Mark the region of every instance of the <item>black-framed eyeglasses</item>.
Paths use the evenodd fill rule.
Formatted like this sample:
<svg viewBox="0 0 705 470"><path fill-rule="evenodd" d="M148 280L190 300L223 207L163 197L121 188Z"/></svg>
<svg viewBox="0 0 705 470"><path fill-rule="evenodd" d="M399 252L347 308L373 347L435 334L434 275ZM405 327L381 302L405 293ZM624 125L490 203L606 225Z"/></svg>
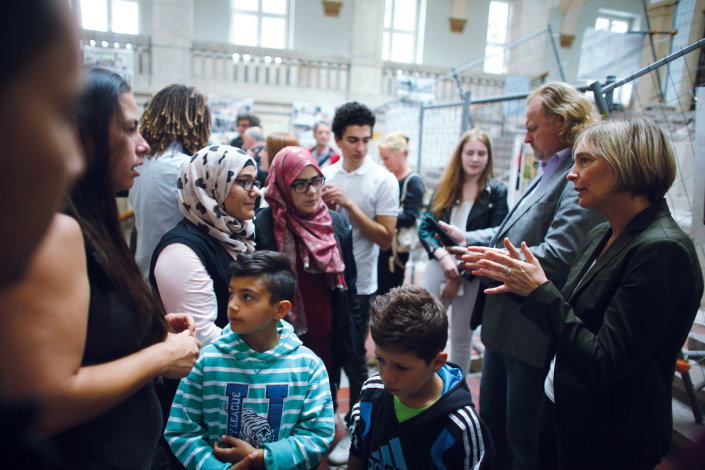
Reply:
<svg viewBox="0 0 705 470"><path fill-rule="evenodd" d="M261 189L261 182L255 179L235 179L234 181L241 185L242 188L247 192L251 192L253 188Z"/></svg>
<svg viewBox="0 0 705 470"><path fill-rule="evenodd" d="M296 181L289 186L294 189L295 193L302 194L308 192L309 187L311 187L315 190L319 190L325 183L325 176L320 176L312 179L308 181L304 180L300 180Z"/></svg>

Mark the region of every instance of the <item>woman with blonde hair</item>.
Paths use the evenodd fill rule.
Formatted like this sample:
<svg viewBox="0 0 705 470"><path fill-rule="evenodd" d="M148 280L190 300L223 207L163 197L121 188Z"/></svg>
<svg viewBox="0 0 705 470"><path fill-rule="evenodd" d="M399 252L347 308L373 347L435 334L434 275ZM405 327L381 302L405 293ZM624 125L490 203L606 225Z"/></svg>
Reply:
<svg viewBox="0 0 705 470"><path fill-rule="evenodd" d="M430 258L424 277L424 287L439 297L446 308L451 307L451 348L449 360L459 365L467 374L470 364L473 329L479 324L479 318L473 318L479 285L479 280L459 269L455 259L434 236L430 219L445 222L457 227L465 232L499 225L508 212L506 187L492 177L493 162L490 139L486 132L479 129L471 129L462 135L434 193L430 206L422 219L419 231L419 237Z"/></svg>
<svg viewBox="0 0 705 470"><path fill-rule="evenodd" d="M575 161L567 177L573 183L582 208L600 212L608 222L596 226L586 236L561 290L551 281L525 241L517 248L505 237L505 250L472 246L464 257L468 269L499 282L499 286L485 290L487 294L512 293L522 297L519 313L538 326L549 339L555 353L544 383L544 394L538 422L536 468L551 469L625 468L651 470L668 454L672 429L672 406L671 387L676 361L700 305L703 288L702 272L693 243L672 218L664 196L676 177L676 159L667 137L655 123L640 116L594 123L578 135L574 151Z"/></svg>
<svg viewBox="0 0 705 470"><path fill-rule="evenodd" d="M414 227L421 211L425 186L422 178L409 167L407 160L409 139L401 130L389 134L377 144L381 160L388 170L395 175L399 183L400 205L396 226L397 231L404 228ZM394 246L387 250L380 250L378 261L378 295L384 294L393 288L403 284L406 264L409 257L409 252L397 252Z"/></svg>

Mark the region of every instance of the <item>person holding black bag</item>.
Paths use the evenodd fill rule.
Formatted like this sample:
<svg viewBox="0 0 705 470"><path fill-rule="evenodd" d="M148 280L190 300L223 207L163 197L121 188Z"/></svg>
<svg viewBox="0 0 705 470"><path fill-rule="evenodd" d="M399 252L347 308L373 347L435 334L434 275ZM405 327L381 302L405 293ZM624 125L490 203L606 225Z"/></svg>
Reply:
<svg viewBox="0 0 705 470"><path fill-rule="evenodd" d="M422 208L425 185L421 177L409 167L407 160L409 138L400 130L387 135L377 145L382 162L388 170L394 174L399 182L400 198L399 214L397 218L395 235L391 247L387 250L380 250L378 261L378 295L383 295L393 288L403 284L406 264L409 258L410 253L419 243L417 229L417 224Z"/></svg>

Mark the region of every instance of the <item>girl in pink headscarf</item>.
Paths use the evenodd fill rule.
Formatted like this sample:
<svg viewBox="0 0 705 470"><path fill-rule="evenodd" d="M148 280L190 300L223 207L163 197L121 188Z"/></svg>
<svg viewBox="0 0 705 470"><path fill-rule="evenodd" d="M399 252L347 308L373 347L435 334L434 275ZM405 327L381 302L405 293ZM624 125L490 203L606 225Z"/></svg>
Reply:
<svg viewBox="0 0 705 470"><path fill-rule="evenodd" d="M263 194L269 206L258 210L255 221L256 250L272 250L282 252L288 256L297 275L297 290L288 319L294 326L303 343L321 357L329 373L334 400L339 378L339 370L352 351L353 320L359 315L355 289L356 271L352 248L352 235L350 226L340 214L329 211L321 199L321 191L326 181L314 157L302 147L289 146L278 152L271 163Z"/></svg>

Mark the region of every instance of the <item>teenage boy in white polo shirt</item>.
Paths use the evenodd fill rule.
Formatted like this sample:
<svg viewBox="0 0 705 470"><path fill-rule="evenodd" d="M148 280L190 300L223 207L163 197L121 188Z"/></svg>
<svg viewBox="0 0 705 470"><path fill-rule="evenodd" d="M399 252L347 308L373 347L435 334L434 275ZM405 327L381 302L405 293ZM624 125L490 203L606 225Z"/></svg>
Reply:
<svg viewBox="0 0 705 470"><path fill-rule="evenodd" d="M322 170L327 181L322 196L324 201L331 209L339 211L352 224L353 249L357 270L357 288L360 317L357 327L356 349L353 357L343 368L350 382L350 410L358 400L363 383L368 377L365 344L369 331L369 309L377 288L377 260L380 248L385 250L390 248L394 235L399 204L399 186L395 176L367 155L369 143L375 122L375 116L368 107L357 102L349 102L336 109L332 127L336 143L341 150L342 159ZM349 432L330 454L329 461L335 465L346 464L350 445ZM349 426L350 412L345 418Z"/></svg>

